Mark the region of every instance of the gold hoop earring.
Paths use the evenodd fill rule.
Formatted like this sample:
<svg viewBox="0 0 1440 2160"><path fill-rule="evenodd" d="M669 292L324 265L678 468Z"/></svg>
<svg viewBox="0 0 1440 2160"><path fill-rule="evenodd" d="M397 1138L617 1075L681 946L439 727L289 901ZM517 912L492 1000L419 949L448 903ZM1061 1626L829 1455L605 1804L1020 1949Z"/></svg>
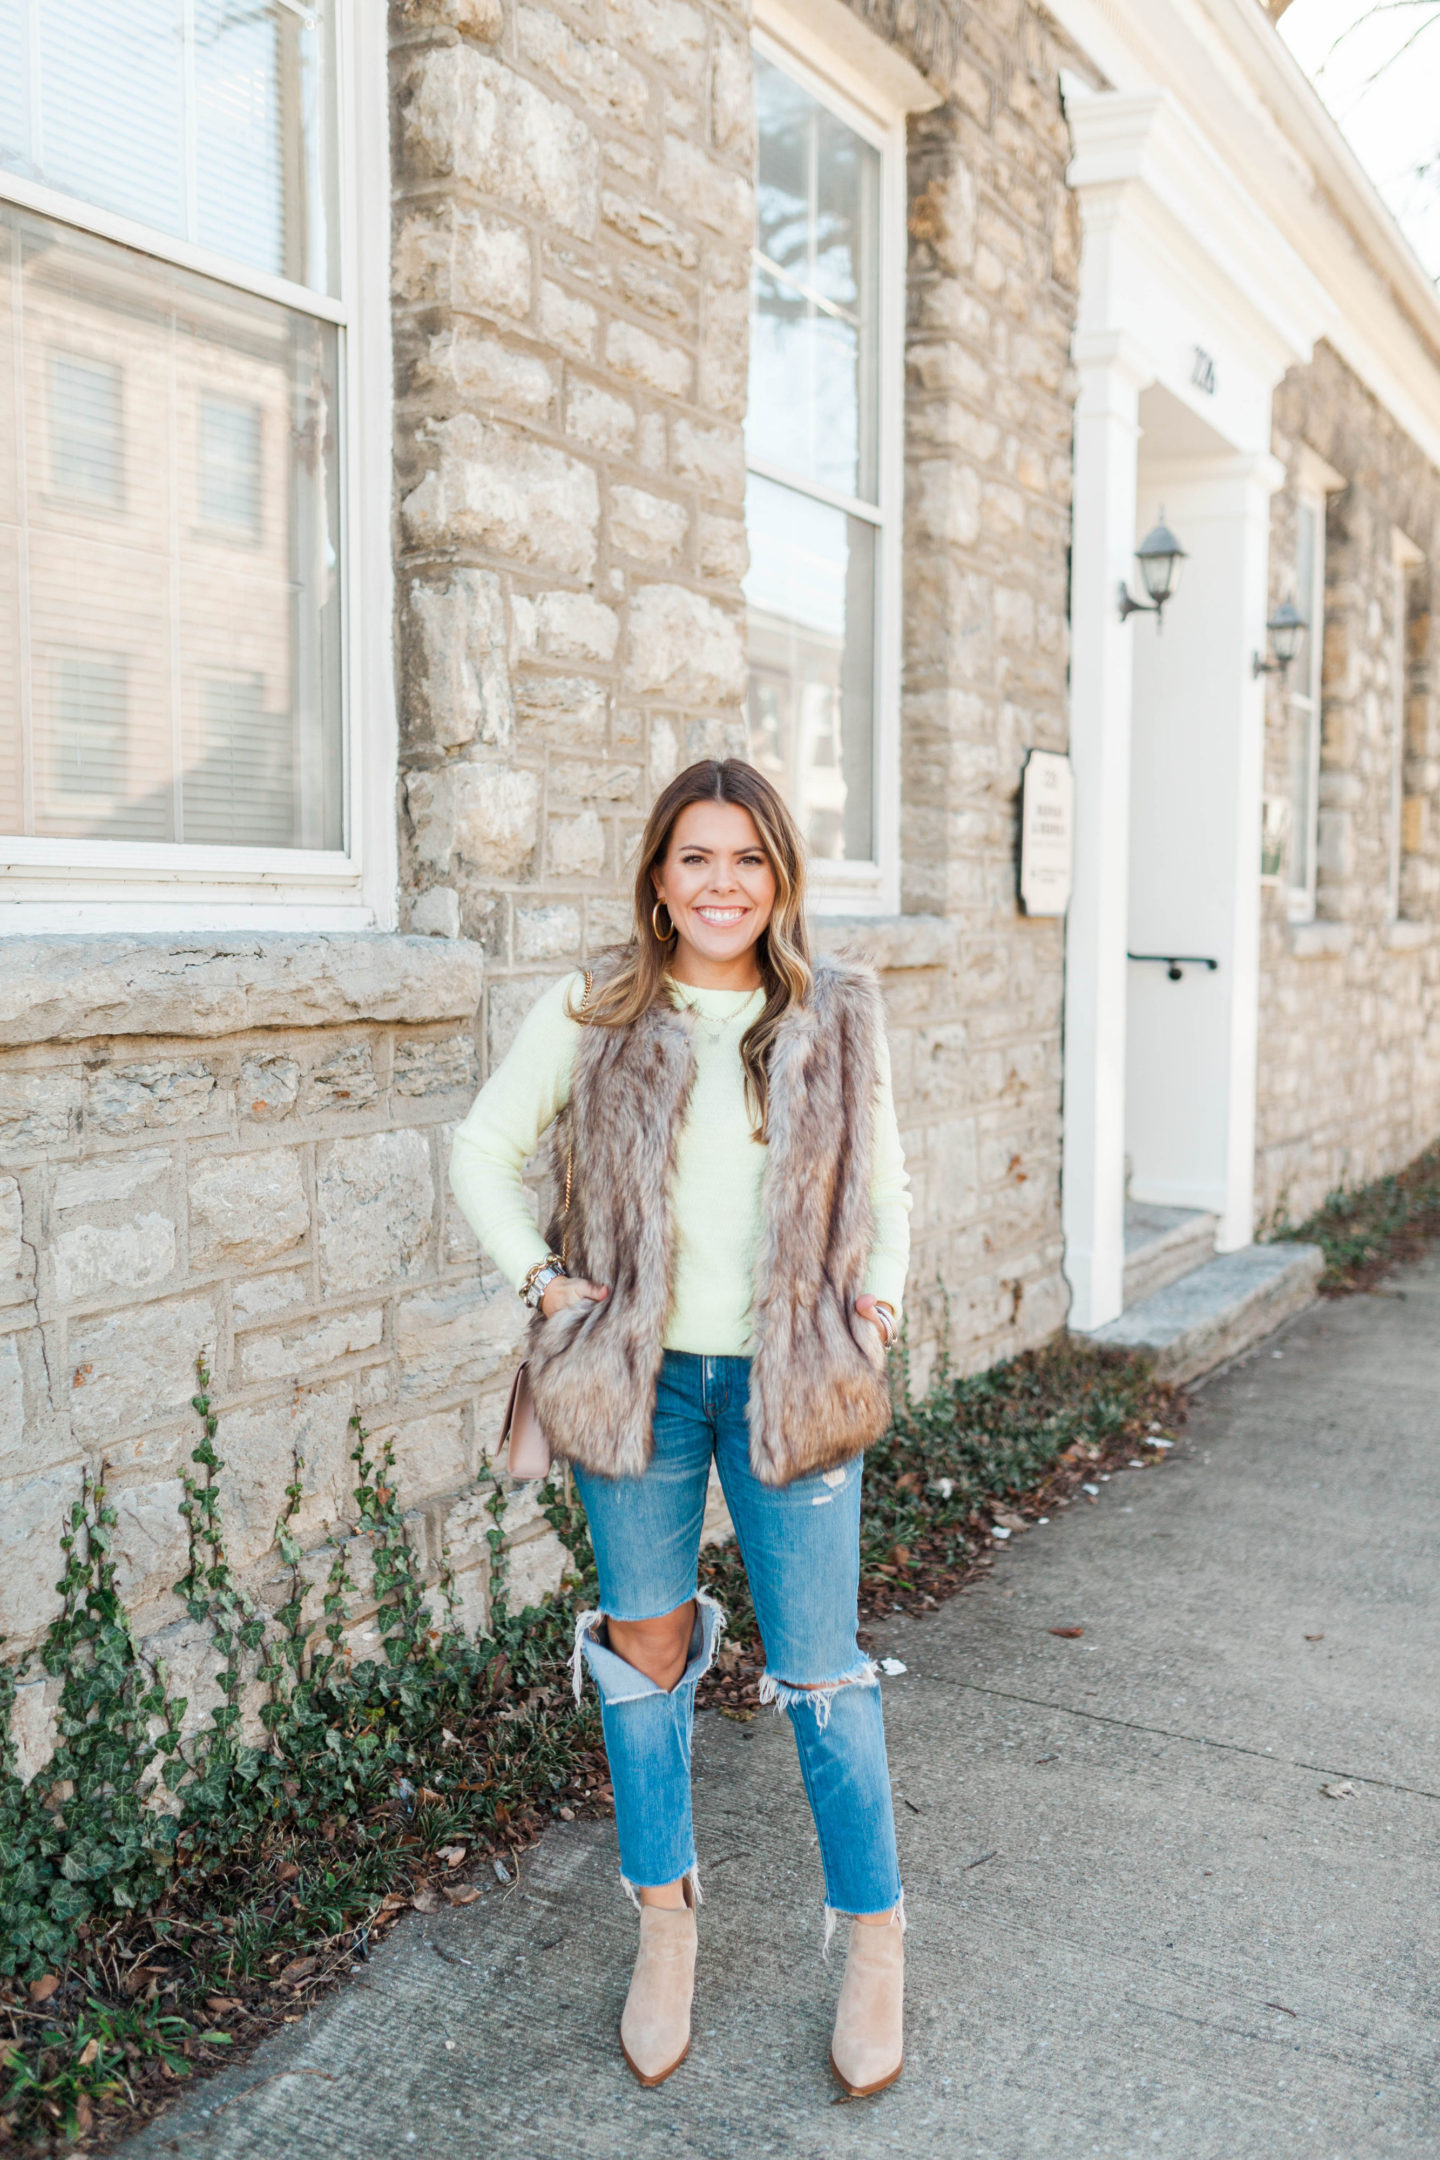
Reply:
<svg viewBox="0 0 1440 2160"><path fill-rule="evenodd" d="M657 941L663 944L668 943L676 934L672 919L669 918L668 907L666 910L669 927L663 934L660 929L657 918L662 907L666 906L663 900L657 900L652 910L652 931Z"/></svg>

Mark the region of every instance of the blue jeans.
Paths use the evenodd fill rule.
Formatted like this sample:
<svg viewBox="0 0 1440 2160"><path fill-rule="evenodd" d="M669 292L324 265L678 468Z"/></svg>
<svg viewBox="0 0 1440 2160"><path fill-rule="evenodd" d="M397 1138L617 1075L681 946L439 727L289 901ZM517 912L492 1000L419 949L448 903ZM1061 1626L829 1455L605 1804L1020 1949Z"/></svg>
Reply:
<svg viewBox="0 0 1440 2160"><path fill-rule="evenodd" d="M820 1850L829 1912L866 1915L889 1912L901 1895L878 1681L856 1638L862 1460L776 1488L758 1482L750 1469L747 1422L749 1359L666 1352L657 1388L652 1461L639 1478L608 1479L575 1469L598 1565L601 1609L583 1616L577 1628L576 1683L582 1652L600 1692L604 1733L615 1796L622 1876L628 1888L661 1886L696 1873L689 1778L695 1689L712 1660L725 1616L701 1593L686 1670L667 1693L596 1637L604 1615L628 1622L663 1616L697 1597L697 1561L710 1462L714 1456L745 1566L767 1655L761 1698L789 1711Z"/></svg>

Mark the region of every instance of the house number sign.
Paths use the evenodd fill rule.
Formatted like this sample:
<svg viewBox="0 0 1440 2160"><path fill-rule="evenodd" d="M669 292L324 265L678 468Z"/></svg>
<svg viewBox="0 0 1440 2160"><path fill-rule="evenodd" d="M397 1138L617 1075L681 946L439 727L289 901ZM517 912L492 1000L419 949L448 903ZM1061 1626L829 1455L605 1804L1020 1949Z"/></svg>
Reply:
<svg viewBox="0 0 1440 2160"><path fill-rule="evenodd" d="M1033 749L1028 753L1022 777L1019 882L1021 907L1029 917L1056 917L1065 915L1071 891L1073 855L1073 775L1068 756Z"/></svg>

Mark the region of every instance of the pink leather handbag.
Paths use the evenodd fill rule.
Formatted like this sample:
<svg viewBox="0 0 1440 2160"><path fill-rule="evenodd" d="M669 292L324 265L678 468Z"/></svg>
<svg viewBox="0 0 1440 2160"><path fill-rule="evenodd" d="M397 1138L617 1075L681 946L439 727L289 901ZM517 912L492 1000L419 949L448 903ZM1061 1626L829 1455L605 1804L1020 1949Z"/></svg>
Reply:
<svg viewBox="0 0 1440 2160"><path fill-rule="evenodd" d="M507 1473L515 1480L532 1480L546 1476L551 1466L551 1449L536 1412L528 1378L527 1360L520 1364L513 1379L505 1413L502 1448L508 1444Z"/></svg>

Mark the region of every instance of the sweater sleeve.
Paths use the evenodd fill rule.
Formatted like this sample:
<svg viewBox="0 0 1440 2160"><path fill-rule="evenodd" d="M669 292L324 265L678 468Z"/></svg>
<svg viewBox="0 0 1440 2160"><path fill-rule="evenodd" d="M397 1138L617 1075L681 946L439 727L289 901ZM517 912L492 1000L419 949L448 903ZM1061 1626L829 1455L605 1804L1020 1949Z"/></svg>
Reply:
<svg viewBox="0 0 1440 2160"><path fill-rule="evenodd" d="M895 1110L888 1045L882 1036L879 1049L875 1111L872 1192L875 1232L866 1279L866 1290L891 1305L899 1319L909 1259L911 1194Z"/></svg>
<svg viewBox="0 0 1440 2160"><path fill-rule="evenodd" d="M460 1209L483 1247L517 1290L534 1263L545 1257L549 1247L536 1224L532 1199L523 1181L524 1165L567 1100L580 1026L566 1011L573 991L577 996L582 978L573 973L544 992L526 1016L508 1053L486 1082L455 1135L450 1158L450 1185Z"/></svg>

